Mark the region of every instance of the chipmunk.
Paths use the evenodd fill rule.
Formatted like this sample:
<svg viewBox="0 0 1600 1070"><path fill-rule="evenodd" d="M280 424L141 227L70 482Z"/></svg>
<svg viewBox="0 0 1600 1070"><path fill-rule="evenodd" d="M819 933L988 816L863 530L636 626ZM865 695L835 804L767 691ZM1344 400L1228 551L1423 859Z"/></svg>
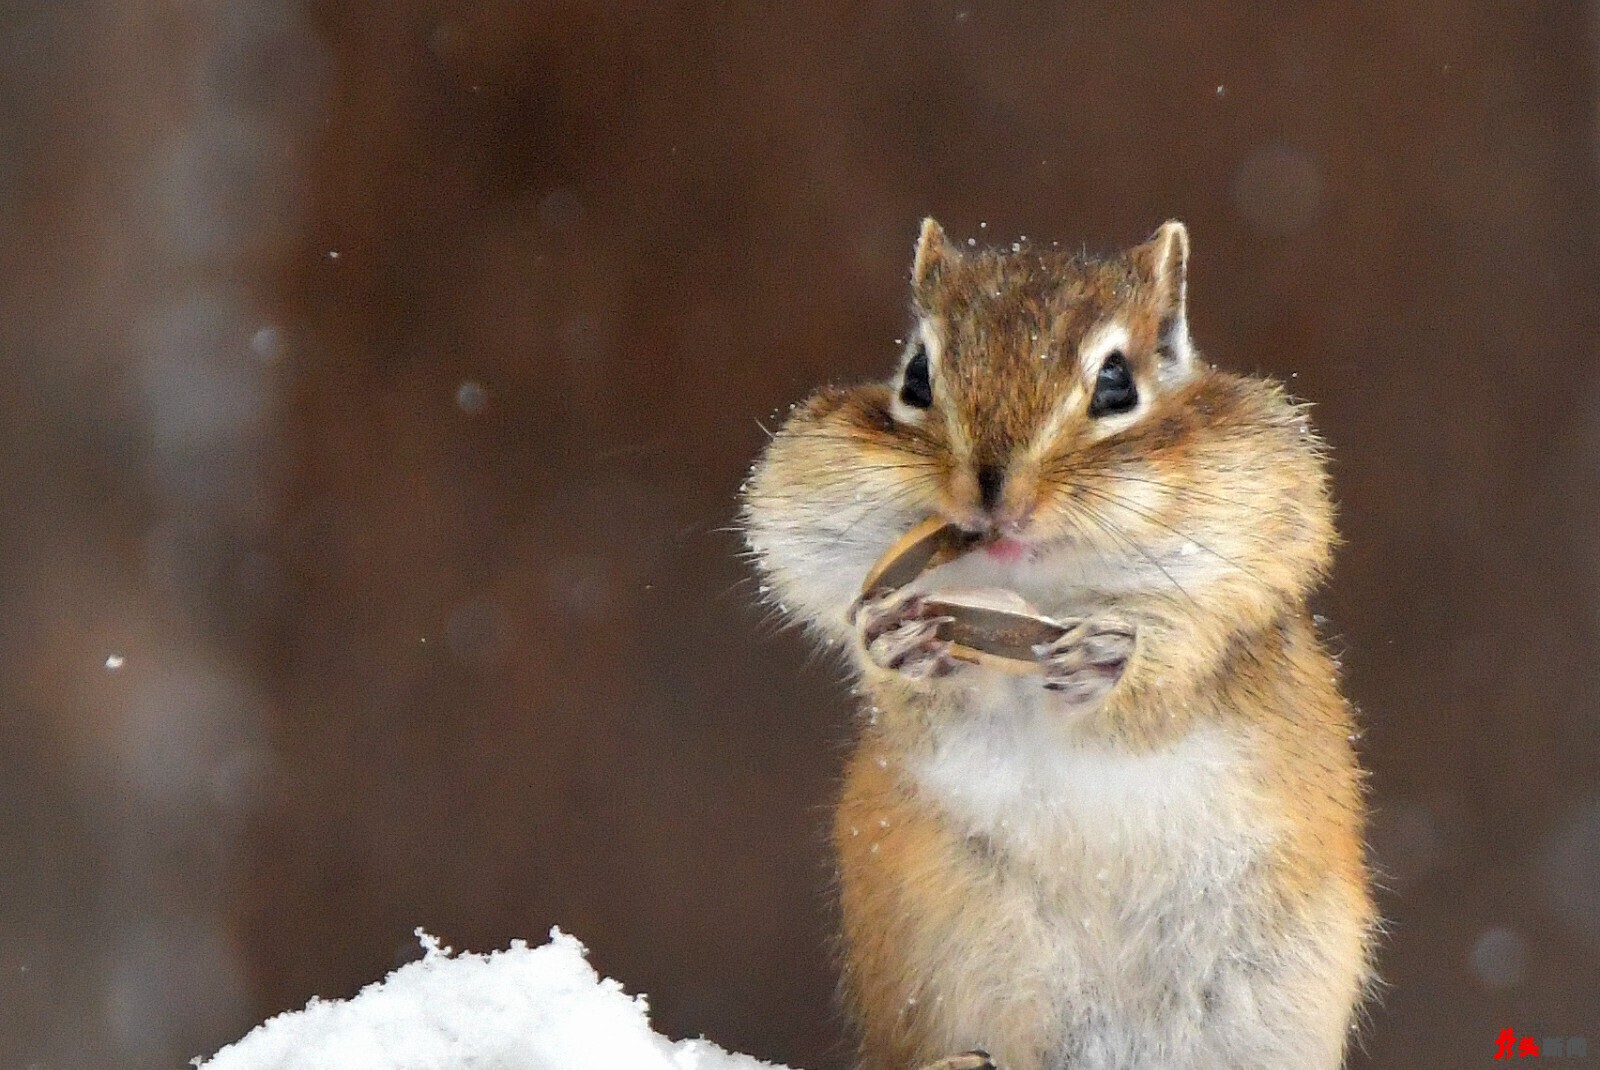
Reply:
<svg viewBox="0 0 1600 1070"><path fill-rule="evenodd" d="M1186 313L1187 229L1169 221L1147 242L1108 259L1029 249L961 251L931 218L923 223L912 266L913 328L890 381L815 392L777 430L746 483L741 524L774 603L851 661L864 716L834 821L843 934L843 992L861 1035L861 1066L873 1070L999 1065L1004 1070L1321 1070L1338 1067L1373 978L1374 907L1364 849L1364 799L1351 711L1306 607L1336 544L1323 444L1277 382L1214 370L1191 343ZM955 659L929 595L968 587L1001 592L1062 624L1060 638L1037 648L1037 673L1012 674ZM933 516L971 533L973 548L895 591L861 593L863 578L895 540Z"/></svg>

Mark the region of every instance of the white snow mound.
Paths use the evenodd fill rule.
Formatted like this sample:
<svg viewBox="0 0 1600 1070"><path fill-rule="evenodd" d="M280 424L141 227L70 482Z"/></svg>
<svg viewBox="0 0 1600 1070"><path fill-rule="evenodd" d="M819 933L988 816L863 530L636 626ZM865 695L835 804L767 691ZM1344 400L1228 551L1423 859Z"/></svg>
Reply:
<svg viewBox="0 0 1600 1070"><path fill-rule="evenodd" d="M403 966L346 1001L313 999L305 1009L277 1015L199 1065L203 1070L688 1070L786 1070L744 1055L732 1054L703 1039L673 1042L649 1029L646 999L626 995L617 981L600 979L585 957L585 947L576 939L553 928L550 943L532 950L520 940L501 953L456 955L419 930L425 958Z"/></svg>

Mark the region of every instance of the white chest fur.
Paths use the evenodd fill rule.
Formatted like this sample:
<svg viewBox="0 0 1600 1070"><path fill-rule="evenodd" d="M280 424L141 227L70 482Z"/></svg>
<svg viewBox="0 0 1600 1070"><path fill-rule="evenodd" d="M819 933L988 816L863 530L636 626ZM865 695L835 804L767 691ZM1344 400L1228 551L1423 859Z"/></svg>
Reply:
<svg viewBox="0 0 1600 1070"><path fill-rule="evenodd" d="M989 837L1021 856L1058 849L1063 838L1094 851L1173 851L1188 857L1216 846L1219 830L1238 826L1243 757L1239 744L1216 729L1198 729L1168 746L1141 754L1118 746L1079 743L1073 739L1073 727L1032 678L1004 678L990 674L970 692L966 715L939 726L931 750L911 762L910 773L927 799L973 833Z"/></svg>
<svg viewBox="0 0 1600 1070"><path fill-rule="evenodd" d="M939 1026L953 1050L983 1043L1008 1054L1010 1065L1083 1070L1278 1065L1277 1058L1305 1058L1300 1068L1326 1065L1324 1058L1259 1022L1258 985L1271 983L1276 935L1259 910L1262 859L1276 832L1250 797L1246 747L1217 728L1200 729L1165 748L1144 754L1071 742L1069 728L1034 703L1007 701L1000 689L984 689L990 707L943 727L932 750L909 764L915 788L979 846L973 876L989 923L942 934L941 967L930 971L918 996L949 1009ZM995 1023L1022 1020L1041 1024L1034 1036L995 1035Z"/></svg>

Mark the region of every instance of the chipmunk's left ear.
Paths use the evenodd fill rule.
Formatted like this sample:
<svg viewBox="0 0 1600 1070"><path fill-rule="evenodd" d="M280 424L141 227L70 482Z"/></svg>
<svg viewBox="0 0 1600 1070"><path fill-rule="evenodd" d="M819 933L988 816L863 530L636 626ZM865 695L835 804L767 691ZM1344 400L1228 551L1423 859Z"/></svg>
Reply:
<svg viewBox="0 0 1600 1070"><path fill-rule="evenodd" d="M1193 363L1193 351L1188 329L1186 310L1186 279L1190 245L1187 229L1182 222L1171 220L1163 224L1150 240L1131 251L1131 259L1142 279L1154 293L1157 307L1161 316L1157 344L1163 372L1185 374Z"/></svg>
<svg viewBox="0 0 1600 1070"><path fill-rule="evenodd" d="M961 260L961 252L949 242L940 224L929 216L922 223L916 248L912 272L913 293L920 305L926 306L926 297L933 289L942 275Z"/></svg>

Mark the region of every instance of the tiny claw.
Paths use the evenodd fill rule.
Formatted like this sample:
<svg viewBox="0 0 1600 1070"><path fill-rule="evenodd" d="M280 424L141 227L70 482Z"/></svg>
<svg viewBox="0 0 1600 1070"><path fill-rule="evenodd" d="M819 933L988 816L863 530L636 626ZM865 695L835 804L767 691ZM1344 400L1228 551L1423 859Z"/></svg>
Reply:
<svg viewBox="0 0 1600 1070"><path fill-rule="evenodd" d="M900 668L908 658L917 653L919 645L935 637L937 626L929 621L915 621L901 625L894 635L895 646L902 648L886 657L887 666L891 668Z"/></svg>
<svg viewBox="0 0 1600 1070"><path fill-rule="evenodd" d="M846 622L852 626L856 625L861 614L869 605L875 603L882 604L888 602L890 592L880 591L864 591L856 596L847 609L846 614Z"/></svg>
<svg viewBox="0 0 1600 1070"><path fill-rule="evenodd" d="M879 667L897 672L911 679L926 679L948 675L955 667L948 655L949 643L939 637L939 631L952 620L945 616L921 616L929 610L926 599L920 596L900 597L872 598L863 603L855 626L866 656Z"/></svg>
<svg viewBox="0 0 1600 1070"><path fill-rule="evenodd" d="M1072 705L1082 707L1098 705L1122 678L1135 646L1135 629L1115 621L1079 622L1056 641L1035 646L1033 651L1044 667L1043 687L1047 690L1064 694Z"/></svg>
<svg viewBox="0 0 1600 1070"><path fill-rule="evenodd" d="M895 602L889 599L875 599L863 604L862 611L867 614L866 619L859 620L858 626L862 629L863 637L869 644L885 633L907 623L918 620L925 600L918 596L914 596Z"/></svg>

